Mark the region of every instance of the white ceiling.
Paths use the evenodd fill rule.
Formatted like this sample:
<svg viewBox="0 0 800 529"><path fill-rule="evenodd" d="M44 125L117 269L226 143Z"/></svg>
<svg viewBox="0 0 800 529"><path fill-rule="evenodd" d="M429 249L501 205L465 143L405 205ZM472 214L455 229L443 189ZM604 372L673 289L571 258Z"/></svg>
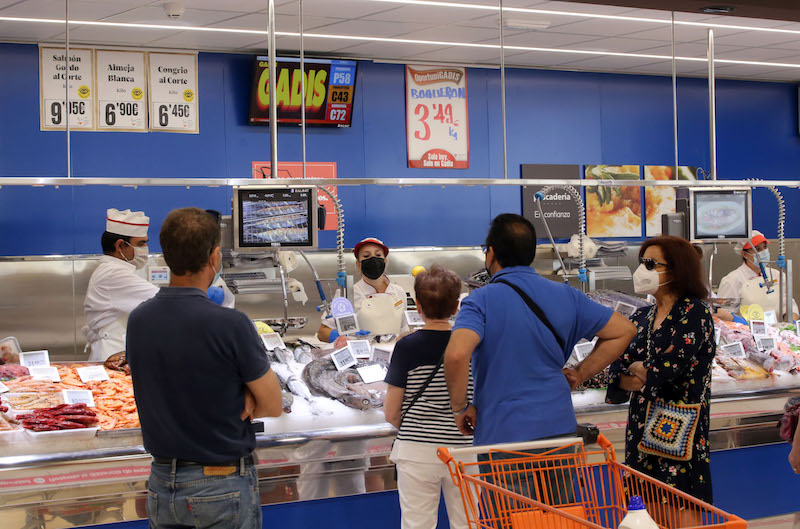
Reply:
<svg viewBox="0 0 800 529"><path fill-rule="evenodd" d="M451 46L449 42L499 46L499 18L496 11L449 6L413 5L375 0L304 0L305 53L404 61L435 61L495 65L500 63L500 48ZM507 21L532 21L547 24L547 29L531 30L505 28L504 37L506 66L515 66L632 73L670 74L672 67L669 59L612 55L616 53L671 56L673 31L669 25L643 21L604 19L564 15L510 12L504 16ZM164 14L161 0L69 0L70 19L77 20L167 25L171 28L153 29L71 25L69 38L72 44L178 48L239 52L265 51L266 37L255 34L187 31L182 26L264 30L267 23L266 10L267 0L185 0L186 12L179 20L169 20ZM795 64L799 67L719 63L716 73L721 77L790 81L800 81L800 33L795 34L716 28L717 59ZM579 13L669 19L669 12L539 0L504 0L504 6ZM0 20L0 42L63 42L65 34L63 25ZM0 17L64 19L65 0L0 0ZM676 20L720 24L800 30L800 23L683 13L676 13ZM678 26L674 28L677 56L706 57L706 26ZM298 0L275 0L278 32L299 32ZM282 54L296 53L300 46L297 36L279 36L276 41ZM707 67L701 62L677 61L679 74L703 75ZM452 0L462 4L495 5L491 0ZM335 36L358 36L366 39L342 39ZM401 42L397 40L434 41L423 43ZM521 51L513 46L542 49ZM566 53L552 50L569 50L576 53Z"/></svg>

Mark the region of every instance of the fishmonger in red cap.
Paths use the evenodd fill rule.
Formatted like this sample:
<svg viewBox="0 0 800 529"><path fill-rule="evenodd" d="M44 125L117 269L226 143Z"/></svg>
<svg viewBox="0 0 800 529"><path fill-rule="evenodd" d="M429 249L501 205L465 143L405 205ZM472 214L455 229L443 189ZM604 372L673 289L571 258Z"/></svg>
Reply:
<svg viewBox="0 0 800 529"><path fill-rule="evenodd" d="M355 245L354 252L357 268L363 277L353 286L353 307L357 314L361 311L365 299L376 294L386 294L394 297L405 306L406 300L406 291L400 286L391 282L385 273L389 248L382 240L374 237L367 237ZM318 337L321 341L334 342L338 336L332 318L324 317L318 332ZM369 332L371 329L362 329Z"/></svg>

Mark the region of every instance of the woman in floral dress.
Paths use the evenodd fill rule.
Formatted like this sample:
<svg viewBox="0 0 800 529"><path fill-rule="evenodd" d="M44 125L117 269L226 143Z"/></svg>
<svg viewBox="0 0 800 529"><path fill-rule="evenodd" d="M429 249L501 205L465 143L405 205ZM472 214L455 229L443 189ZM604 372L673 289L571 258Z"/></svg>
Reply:
<svg viewBox="0 0 800 529"><path fill-rule="evenodd" d="M644 473L708 503L713 501L709 460L709 409L711 366L716 350L713 320L710 310L703 300L707 295L698 254L688 242L680 238L663 236L651 239L643 243L639 256L640 265L633 277L636 293L654 295L656 306L642 308L631 317L639 332L623 356L612 365L607 401L613 403L623 402L631 398L626 436L626 464Z"/></svg>

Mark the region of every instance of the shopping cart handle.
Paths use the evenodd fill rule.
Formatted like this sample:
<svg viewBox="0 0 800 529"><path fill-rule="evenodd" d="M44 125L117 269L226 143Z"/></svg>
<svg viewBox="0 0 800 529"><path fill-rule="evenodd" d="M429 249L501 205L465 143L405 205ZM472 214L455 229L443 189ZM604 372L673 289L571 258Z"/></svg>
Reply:
<svg viewBox="0 0 800 529"><path fill-rule="evenodd" d="M449 448L441 447L437 449L437 455L443 463L448 464L453 458L450 453L448 449Z"/></svg>
<svg viewBox="0 0 800 529"><path fill-rule="evenodd" d="M611 442L602 434L598 434L596 442L601 448L605 450L610 448L613 446Z"/></svg>

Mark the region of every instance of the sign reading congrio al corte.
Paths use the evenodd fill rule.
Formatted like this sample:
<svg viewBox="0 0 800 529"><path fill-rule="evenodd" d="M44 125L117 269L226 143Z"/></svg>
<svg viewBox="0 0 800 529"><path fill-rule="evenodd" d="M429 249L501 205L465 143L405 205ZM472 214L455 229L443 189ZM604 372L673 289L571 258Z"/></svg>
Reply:
<svg viewBox="0 0 800 529"><path fill-rule="evenodd" d="M406 106L408 166L412 168L435 168L460 169L469 167L469 141L466 69L454 67L437 67L406 65Z"/></svg>
<svg viewBox="0 0 800 529"><path fill-rule="evenodd" d="M305 103L306 121L307 125L333 125L347 128L351 124L356 78L357 63L355 61L306 59L304 63L304 75L301 75L299 59L290 59L276 58L276 101L278 117L278 123L301 123L301 104ZM255 62L249 118L250 125L269 124L269 107L270 103L269 84L269 64L267 56L258 56ZM305 94L302 93L301 81L304 81Z"/></svg>

